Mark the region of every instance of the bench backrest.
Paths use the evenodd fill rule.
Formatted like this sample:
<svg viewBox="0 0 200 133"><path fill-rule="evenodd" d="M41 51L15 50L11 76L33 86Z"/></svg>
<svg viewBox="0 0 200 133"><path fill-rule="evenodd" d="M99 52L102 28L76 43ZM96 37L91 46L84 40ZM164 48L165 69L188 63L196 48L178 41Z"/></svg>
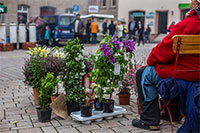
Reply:
<svg viewBox="0 0 200 133"><path fill-rule="evenodd" d="M179 50L179 54L200 54L200 35L177 35L173 37L173 52L176 53L177 53L177 47L178 49L177 44L178 46L180 42L180 46L178 52Z"/></svg>

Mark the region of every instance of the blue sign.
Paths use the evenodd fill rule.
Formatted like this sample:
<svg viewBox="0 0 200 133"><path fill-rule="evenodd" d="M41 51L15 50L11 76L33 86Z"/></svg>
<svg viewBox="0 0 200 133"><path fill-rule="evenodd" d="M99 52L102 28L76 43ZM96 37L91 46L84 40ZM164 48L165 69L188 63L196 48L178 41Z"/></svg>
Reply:
<svg viewBox="0 0 200 133"><path fill-rule="evenodd" d="M73 5L73 12L79 12L79 5Z"/></svg>
<svg viewBox="0 0 200 133"><path fill-rule="evenodd" d="M146 14L146 18L149 19L153 19L155 15L155 13L154 12L150 12L147 16Z"/></svg>

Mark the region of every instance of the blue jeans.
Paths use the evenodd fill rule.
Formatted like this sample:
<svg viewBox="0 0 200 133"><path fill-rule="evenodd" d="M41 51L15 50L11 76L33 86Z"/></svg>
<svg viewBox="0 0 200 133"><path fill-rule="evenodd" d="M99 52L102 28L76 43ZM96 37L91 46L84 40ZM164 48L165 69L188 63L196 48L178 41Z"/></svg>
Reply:
<svg viewBox="0 0 200 133"><path fill-rule="evenodd" d="M92 44L96 44L97 42L97 33L92 33Z"/></svg>

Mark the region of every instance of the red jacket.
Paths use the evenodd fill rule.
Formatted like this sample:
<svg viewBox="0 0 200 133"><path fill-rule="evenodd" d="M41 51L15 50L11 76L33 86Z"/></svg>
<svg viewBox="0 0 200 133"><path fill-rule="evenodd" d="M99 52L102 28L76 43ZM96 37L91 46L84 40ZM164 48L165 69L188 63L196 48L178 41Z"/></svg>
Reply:
<svg viewBox="0 0 200 133"><path fill-rule="evenodd" d="M174 26L173 30L162 40L163 41L153 48L147 60L147 64L150 66L155 66L156 73L157 73L159 77L164 79L167 78L173 77L173 76L175 65L174 66L175 60L175 53L173 53L172 49L173 43L173 39L172 39L174 35L195 35L200 34L200 17L195 11L191 11L191 16L186 17L186 18ZM179 58L178 63L177 70L199 70L200 68L200 55L191 55L187 54L185 55L180 55ZM195 81L200 80L200 72L189 72L185 71L183 72L176 72L176 77L182 79L189 81Z"/></svg>

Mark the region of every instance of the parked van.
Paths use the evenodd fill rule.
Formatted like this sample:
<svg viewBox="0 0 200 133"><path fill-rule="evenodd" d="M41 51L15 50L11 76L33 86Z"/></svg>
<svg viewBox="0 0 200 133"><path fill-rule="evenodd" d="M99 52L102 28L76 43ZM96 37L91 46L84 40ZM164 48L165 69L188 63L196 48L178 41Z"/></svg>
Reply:
<svg viewBox="0 0 200 133"><path fill-rule="evenodd" d="M43 16L39 16L42 17L44 20L45 24L49 26L51 30L51 37L53 37L52 31L54 31L56 26L58 26L60 30L60 43L62 44L66 44L66 41L69 39L73 39L74 37L74 27L73 22L74 22L76 18L75 15L71 14L58 14L60 15L55 15ZM35 19L35 23L37 21L38 17Z"/></svg>

